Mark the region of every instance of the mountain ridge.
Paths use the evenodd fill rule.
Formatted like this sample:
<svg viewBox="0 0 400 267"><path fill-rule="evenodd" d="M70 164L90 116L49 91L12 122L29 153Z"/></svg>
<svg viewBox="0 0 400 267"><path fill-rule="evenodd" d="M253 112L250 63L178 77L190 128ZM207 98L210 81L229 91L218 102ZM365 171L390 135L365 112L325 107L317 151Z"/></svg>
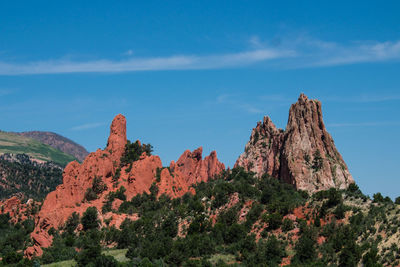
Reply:
<svg viewBox="0 0 400 267"><path fill-rule="evenodd" d="M89 153L83 146L66 137L61 135L54 132L46 131L26 131L24 132L14 132L16 134L30 138L51 146L65 153L73 156L81 162L82 162Z"/></svg>
<svg viewBox="0 0 400 267"><path fill-rule="evenodd" d="M34 139L9 132L0 131L0 153L2 154L6 153L15 154L26 154L31 157L31 158L40 162L45 162L52 161L59 165L63 167L71 161L76 160L73 156L65 153L49 145L43 143Z"/></svg>

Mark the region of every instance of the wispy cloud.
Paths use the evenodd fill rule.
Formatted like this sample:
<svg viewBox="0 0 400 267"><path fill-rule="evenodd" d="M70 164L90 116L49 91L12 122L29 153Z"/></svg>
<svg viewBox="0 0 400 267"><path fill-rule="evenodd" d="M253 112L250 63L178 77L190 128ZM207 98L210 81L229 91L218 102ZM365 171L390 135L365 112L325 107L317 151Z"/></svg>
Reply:
<svg viewBox="0 0 400 267"><path fill-rule="evenodd" d="M262 109L258 108L256 104L254 104L248 103L243 100L240 100L240 96L233 94L222 94L218 96L217 96L215 100L216 101L209 101L213 104L220 105L228 105L244 111L248 113L260 114L264 112Z"/></svg>
<svg viewBox="0 0 400 267"><path fill-rule="evenodd" d="M236 68L258 63L265 63L267 67L281 69L306 68L324 67L362 63L394 61L400 60L400 40L379 42L375 41L361 41L345 43L340 43L321 40L302 35L295 38L277 38L268 42L257 36L251 36L248 41L250 49L233 53L202 55L175 55L160 57L143 57L133 56L133 51L129 50L122 54L127 58L120 60L102 59L85 61L73 60L68 58L20 63L0 61L0 75L24 75L70 73L112 73L142 71L185 70Z"/></svg>
<svg viewBox="0 0 400 267"><path fill-rule="evenodd" d="M118 61L108 60L98 60L85 62L81 62L65 60L53 60L36 62L24 63L23 64L0 62L0 75L48 74L66 73L105 72L113 73L118 72L141 71L172 70L216 69L221 68L238 67L264 61L280 58L284 58L293 56L293 51L268 49L258 49L236 53L206 56L188 55L182 55L166 57L142 58L132 58L125 60Z"/></svg>
<svg viewBox="0 0 400 267"><path fill-rule="evenodd" d="M288 37L276 38L271 41L264 41L258 36L252 36L249 40L250 46L260 49L260 47L267 47L271 45L277 49L284 49L291 50L297 56L287 59L282 59L276 66L283 68L299 68L322 67L345 65L362 63L381 62L400 60L400 40L388 41L354 41L345 43L341 43L317 39L301 33L298 37Z"/></svg>
<svg viewBox="0 0 400 267"><path fill-rule="evenodd" d="M70 130L75 131L79 131L95 128L105 125L105 123L88 123L86 124L80 125L72 127Z"/></svg>
<svg viewBox="0 0 400 267"><path fill-rule="evenodd" d="M380 62L395 60L400 60L400 41L391 42L387 42L379 42L355 43L347 46L339 44L331 43L327 46L320 46L320 51L314 62L310 62L309 66L331 66L353 64L357 63Z"/></svg>

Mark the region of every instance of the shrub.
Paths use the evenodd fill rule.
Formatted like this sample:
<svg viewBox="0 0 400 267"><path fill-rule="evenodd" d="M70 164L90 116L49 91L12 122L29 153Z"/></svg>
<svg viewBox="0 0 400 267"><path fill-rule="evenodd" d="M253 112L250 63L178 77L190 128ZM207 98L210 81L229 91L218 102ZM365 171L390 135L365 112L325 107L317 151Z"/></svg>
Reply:
<svg viewBox="0 0 400 267"><path fill-rule="evenodd" d="M107 185L103 182L101 178L96 176L93 180L92 187L88 188L86 192L85 191L85 195L84 199L87 201L91 201L94 200L98 198L98 195L107 190Z"/></svg>
<svg viewBox="0 0 400 267"><path fill-rule="evenodd" d="M161 172L163 168L161 168L157 167L156 172L156 181L157 183L160 182L161 178Z"/></svg>
<svg viewBox="0 0 400 267"><path fill-rule="evenodd" d="M343 219L345 217L345 213L347 209L347 207L343 204L339 204L334 211L334 214L337 219Z"/></svg>
<svg viewBox="0 0 400 267"><path fill-rule="evenodd" d="M294 229L294 225L293 221L287 218L285 218L282 223L282 231L286 232L290 231Z"/></svg>
<svg viewBox="0 0 400 267"><path fill-rule="evenodd" d="M373 202L377 203L381 203L384 202L384 198L380 192L376 193L373 195Z"/></svg>
<svg viewBox="0 0 400 267"><path fill-rule="evenodd" d="M97 260L103 257L101 253L100 237L100 233L99 231L95 229L91 229L90 231L86 232L82 239L82 250L76 255L75 259L77 262L78 266L104 266L102 265L95 264ZM85 214L84 213L82 220L85 216ZM96 211L96 217L97 215L97 209ZM115 265L109 265L112 266L117 266ZM85 213L89 212L87 210Z"/></svg>
<svg viewBox="0 0 400 267"><path fill-rule="evenodd" d="M115 183L119 180L121 173L121 168L117 168L115 173L113 177L112 178L113 183Z"/></svg>
<svg viewBox="0 0 400 267"><path fill-rule="evenodd" d="M312 165L313 170L317 172L318 171L322 169L323 165L323 159L322 157L319 149L318 149L314 152L313 157L314 157Z"/></svg>
<svg viewBox="0 0 400 267"><path fill-rule="evenodd" d="M124 201L126 200L126 196L125 194L126 190L124 186L121 186L115 193L115 198L120 199L120 200Z"/></svg>
<svg viewBox="0 0 400 267"><path fill-rule="evenodd" d="M94 192L92 188L88 188L86 192L85 193L85 197L84 197L86 201L90 201L89 202L98 198L97 194Z"/></svg>
<svg viewBox="0 0 400 267"><path fill-rule="evenodd" d="M246 225L247 227L251 227L254 222L258 219L263 210L262 205L255 203L251 208L247 214L246 217Z"/></svg>
<svg viewBox="0 0 400 267"><path fill-rule="evenodd" d="M125 166L135 161L139 160L140 156L145 152L148 156L150 156L153 150L153 146L149 144L145 144L141 145L139 141L132 143L128 140L126 145L125 146L125 150L123 156L121 157L120 166Z"/></svg>
<svg viewBox="0 0 400 267"><path fill-rule="evenodd" d="M75 212L73 212L71 216L68 219L65 224L65 230L66 232L71 234L74 233L74 232L78 225L80 220L79 214Z"/></svg>
<svg viewBox="0 0 400 267"><path fill-rule="evenodd" d="M103 181L101 178L96 176L93 181L92 188L93 192L97 195L98 195L107 190L107 186Z"/></svg>
<svg viewBox="0 0 400 267"><path fill-rule="evenodd" d="M299 263L307 263L311 262L316 259L317 255L315 250L316 242L314 235L311 229L306 227L306 228L300 237L294 249L296 253L293 259L294 262Z"/></svg>
<svg viewBox="0 0 400 267"><path fill-rule="evenodd" d="M356 193L360 191L360 190L357 184L353 183L352 183L348 186L347 190L352 193Z"/></svg>
<svg viewBox="0 0 400 267"><path fill-rule="evenodd" d="M97 229L99 226L100 222L98 218L98 212L96 208L94 207L88 207L86 211L83 214L81 221L83 228L84 231L87 231L93 229Z"/></svg>
<svg viewBox="0 0 400 267"><path fill-rule="evenodd" d="M3 257L2 262L6 264L15 264L22 260L23 257L22 254L16 252L11 246L7 246L3 251Z"/></svg>
<svg viewBox="0 0 400 267"><path fill-rule="evenodd" d="M279 228L281 226L282 222L282 215L278 213L271 213L273 214L269 214L266 218L266 223L267 221L268 225L267 229L270 230L275 230Z"/></svg>

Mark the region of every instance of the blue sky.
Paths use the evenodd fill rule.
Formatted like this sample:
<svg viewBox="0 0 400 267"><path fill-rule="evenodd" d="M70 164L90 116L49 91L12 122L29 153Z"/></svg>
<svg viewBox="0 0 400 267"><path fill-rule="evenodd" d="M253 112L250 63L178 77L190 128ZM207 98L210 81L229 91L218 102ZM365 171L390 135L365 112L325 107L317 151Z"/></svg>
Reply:
<svg viewBox="0 0 400 267"><path fill-rule="evenodd" d="M273 1L158 1L75 1L2 1L0 7L0 129L8 131L47 130L59 133L76 141L92 151L105 146L110 122L117 113L127 116L129 140L139 139L152 144L165 165L178 158L183 151L203 146L206 154L215 149L221 161L231 167L248 141L251 130L264 115L269 115L278 127L285 128L290 104L295 102L301 92L322 101L325 122L356 181L365 193L370 194L379 191L392 197L400 196L399 162L400 108L400 3L395 1Z"/></svg>

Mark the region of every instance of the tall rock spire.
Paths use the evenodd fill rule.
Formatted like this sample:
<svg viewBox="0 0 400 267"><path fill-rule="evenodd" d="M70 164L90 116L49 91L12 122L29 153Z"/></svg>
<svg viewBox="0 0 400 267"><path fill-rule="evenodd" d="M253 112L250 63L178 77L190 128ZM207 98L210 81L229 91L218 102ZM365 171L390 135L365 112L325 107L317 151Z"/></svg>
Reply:
<svg viewBox="0 0 400 267"><path fill-rule="evenodd" d="M114 157L119 160L119 158L123 155L126 143L127 143L126 126L126 119L123 115L119 114L114 117L114 118L110 127L110 134L108 139L107 146L106 150L111 151L112 151L113 157Z"/></svg>
<svg viewBox="0 0 400 267"><path fill-rule="evenodd" d="M288 123L285 131L276 129L268 117L264 119L263 123L259 122L253 130L250 140L247 144L244 153L240 156L235 165L244 167L247 170L255 172L259 176L266 173L272 176L294 185L296 188L312 192L327 189L332 187L339 188L345 188L354 181L348 170L347 166L336 148L333 140L329 133L327 132L323 121L320 101L308 99L304 94L301 94L297 102L290 107Z"/></svg>

